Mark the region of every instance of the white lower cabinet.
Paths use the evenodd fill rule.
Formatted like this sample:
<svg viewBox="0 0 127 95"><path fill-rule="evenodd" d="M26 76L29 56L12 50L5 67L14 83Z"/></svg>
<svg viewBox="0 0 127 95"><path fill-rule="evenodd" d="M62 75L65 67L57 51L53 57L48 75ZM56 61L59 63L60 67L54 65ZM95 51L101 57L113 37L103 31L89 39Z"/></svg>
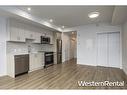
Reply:
<svg viewBox="0 0 127 95"><path fill-rule="evenodd" d="M44 66L44 53L31 53L30 56L30 69L29 67L30 71L32 71L43 68Z"/></svg>
<svg viewBox="0 0 127 95"><path fill-rule="evenodd" d="M7 75L13 78L15 78L15 68L14 59L14 55L12 54L7 54Z"/></svg>

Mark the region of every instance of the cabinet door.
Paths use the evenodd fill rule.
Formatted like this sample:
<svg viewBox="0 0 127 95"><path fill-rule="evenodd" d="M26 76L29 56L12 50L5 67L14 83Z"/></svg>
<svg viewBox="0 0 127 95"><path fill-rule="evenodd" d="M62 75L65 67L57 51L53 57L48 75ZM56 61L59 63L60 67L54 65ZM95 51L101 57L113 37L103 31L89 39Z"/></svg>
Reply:
<svg viewBox="0 0 127 95"><path fill-rule="evenodd" d="M20 41L21 38L20 37L18 33L18 29L15 27L10 27L10 41Z"/></svg>
<svg viewBox="0 0 127 95"><path fill-rule="evenodd" d="M26 33L25 37L28 39L34 39L34 32L32 31L26 31Z"/></svg>
<svg viewBox="0 0 127 95"><path fill-rule="evenodd" d="M34 54L30 54L30 70L33 70L35 67L35 63L36 63L35 59Z"/></svg>
<svg viewBox="0 0 127 95"><path fill-rule="evenodd" d="M24 27L26 28L25 29L26 35L25 35L27 39L34 39L34 28L28 25Z"/></svg>
<svg viewBox="0 0 127 95"><path fill-rule="evenodd" d="M44 53L42 53L42 59L41 57L42 66L46 65L45 64L45 60Z"/></svg>
<svg viewBox="0 0 127 95"><path fill-rule="evenodd" d="M53 44L53 36L52 35L48 36L50 37L50 44Z"/></svg>
<svg viewBox="0 0 127 95"><path fill-rule="evenodd" d="M41 33L35 32L34 35L34 39L33 43L41 43Z"/></svg>
<svg viewBox="0 0 127 95"><path fill-rule="evenodd" d="M38 54L30 54L30 70L34 70L38 68L39 67L38 63L39 64Z"/></svg>
<svg viewBox="0 0 127 95"><path fill-rule="evenodd" d="M22 67L21 56L17 55L15 57L14 55L15 63L15 75L17 75L21 73L22 72L22 68L20 67Z"/></svg>
<svg viewBox="0 0 127 95"><path fill-rule="evenodd" d="M36 53L34 54L30 54L30 68L31 72L33 70L35 70L44 66L44 59L43 61L44 57L43 53Z"/></svg>
<svg viewBox="0 0 127 95"><path fill-rule="evenodd" d="M28 72L29 70L29 55L27 53L26 55L22 55L21 61L22 63L22 72Z"/></svg>
<svg viewBox="0 0 127 95"><path fill-rule="evenodd" d="M19 28L18 32L19 31L18 35L21 37L21 41L24 42L25 42L25 37L26 39L25 34L26 33L24 29L24 24L20 23L19 22L19 26L18 30Z"/></svg>
<svg viewBox="0 0 127 95"><path fill-rule="evenodd" d="M39 65L38 61L39 63L38 54L34 54L35 61L34 65L35 63L35 68L36 70L39 66L38 63Z"/></svg>
<svg viewBox="0 0 127 95"><path fill-rule="evenodd" d="M41 68L42 66L42 59L41 61L42 57L42 53L38 53L36 54L35 55L36 59L36 63L34 64L36 64L36 68Z"/></svg>
<svg viewBox="0 0 127 95"><path fill-rule="evenodd" d="M9 27L10 37L10 41L15 41L20 40L20 37L18 37L18 28L17 24L14 24L14 22L9 22L9 26L7 27Z"/></svg>
<svg viewBox="0 0 127 95"><path fill-rule="evenodd" d="M26 55L15 55L15 75L22 74L20 73L28 72L29 68L29 55L28 54Z"/></svg>
<svg viewBox="0 0 127 95"><path fill-rule="evenodd" d="M41 67L45 64L43 64L44 62L43 63L44 55L43 53L38 53L38 66Z"/></svg>
<svg viewBox="0 0 127 95"><path fill-rule="evenodd" d="M28 38L31 39L35 39L34 36L34 32L32 31L30 31L28 32L29 36Z"/></svg>
<svg viewBox="0 0 127 95"><path fill-rule="evenodd" d="M50 38L50 44L53 44L53 39L52 35L48 34L45 34L47 35L45 36Z"/></svg>
<svg viewBox="0 0 127 95"><path fill-rule="evenodd" d="M11 22L8 27L9 27L10 37L10 41L24 42L25 42L25 35L24 37L25 33L24 35L24 30L21 23L15 22Z"/></svg>

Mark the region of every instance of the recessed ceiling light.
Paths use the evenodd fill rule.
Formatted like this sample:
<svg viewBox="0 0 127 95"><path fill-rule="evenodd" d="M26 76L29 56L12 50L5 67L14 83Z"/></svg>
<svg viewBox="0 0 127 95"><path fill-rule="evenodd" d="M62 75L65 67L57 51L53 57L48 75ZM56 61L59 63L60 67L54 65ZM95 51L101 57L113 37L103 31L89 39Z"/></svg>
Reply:
<svg viewBox="0 0 127 95"><path fill-rule="evenodd" d="M65 28L65 26L62 26L62 28Z"/></svg>
<svg viewBox="0 0 127 95"><path fill-rule="evenodd" d="M88 14L88 17L91 18L97 18L98 17L100 13L98 12L92 12Z"/></svg>
<svg viewBox="0 0 127 95"><path fill-rule="evenodd" d="M51 22L53 22L53 19L48 20Z"/></svg>
<svg viewBox="0 0 127 95"><path fill-rule="evenodd" d="M29 7L26 9L29 11L31 11L31 8Z"/></svg>

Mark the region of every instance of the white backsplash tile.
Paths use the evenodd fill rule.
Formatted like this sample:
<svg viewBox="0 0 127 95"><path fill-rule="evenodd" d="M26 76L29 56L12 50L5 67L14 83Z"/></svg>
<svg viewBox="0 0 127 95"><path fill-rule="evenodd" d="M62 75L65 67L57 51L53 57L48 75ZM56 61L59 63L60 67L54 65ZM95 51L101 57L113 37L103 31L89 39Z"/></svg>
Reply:
<svg viewBox="0 0 127 95"><path fill-rule="evenodd" d="M28 42L24 43L12 42L7 42L7 54L14 54L19 53L17 54L24 53L28 53L28 46L30 46L30 50L32 54L33 53L40 51L53 51L53 46L51 45L38 44L26 43Z"/></svg>

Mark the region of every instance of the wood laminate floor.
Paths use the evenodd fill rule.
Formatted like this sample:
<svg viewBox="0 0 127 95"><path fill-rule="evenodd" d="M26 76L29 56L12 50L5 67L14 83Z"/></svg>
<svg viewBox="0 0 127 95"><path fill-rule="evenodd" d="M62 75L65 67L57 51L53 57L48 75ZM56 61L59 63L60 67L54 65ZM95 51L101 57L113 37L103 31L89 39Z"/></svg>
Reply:
<svg viewBox="0 0 127 95"><path fill-rule="evenodd" d="M115 68L97 67L92 66L80 65L76 64L76 60L72 60L68 61L63 64L59 64L52 66L48 67L48 68L35 71L31 72L32 73L22 75L15 78L11 78L7 76L4 77L0 77L0 89L127 89L127 84L126 86L127 80L127 78L123 71L119 69ZM122 87L112 87L108 86L98 87L88 87L90 86L84 87L80 87L77 82L82 80L87 82L92 81L98 82L96 81L124 81L124 84L126 84Z"/></svg>

